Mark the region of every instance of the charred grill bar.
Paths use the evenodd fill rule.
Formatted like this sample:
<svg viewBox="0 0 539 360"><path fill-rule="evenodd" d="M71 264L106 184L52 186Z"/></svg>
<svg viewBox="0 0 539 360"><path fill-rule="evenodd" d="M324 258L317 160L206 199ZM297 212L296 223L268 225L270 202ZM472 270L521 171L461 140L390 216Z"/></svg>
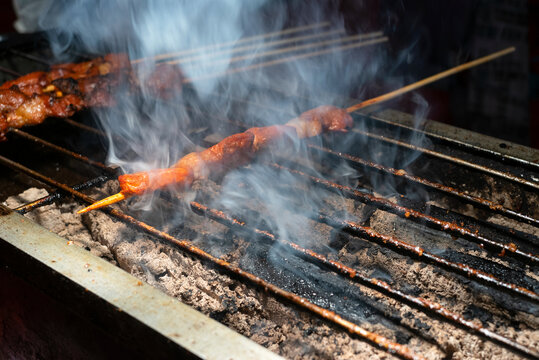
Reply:
<svg viewBox="0 0 539 360"><path fill-rule="evenodd" d="M408 294L376 278L367 276L359 269L355 269L284 239L280 239L267 231L252 227L228 214L193 201L190 205L194 211L239 231L251 233L270 241L283 244L296 254L361 283L395 299L441 318L529 358L539 358L538 352L507 337L500 335L445 308L441 304ZM312 176L301 171L278 164L272 164L273 168L307 178L323 187L342 192L351 197L407 219L416 220L430 225L441 231L448 231L504 255L511 255L524 266L534 268L537 264L537 240L533 235L529 238L534 251L521 250L517 245L486 237L465 227L391 202L381 197L377 197L365 192ZM320 307L299 296L281 288L208 253L188 242L174 237L117 210L109 209L107 213L159 238L172 243L257 285L347 329L386 350L405 358L417 358L407 347L394 343L381 336L363 329L331 311ZM373 238L384 246L392 246L421 261L431 262L441 267L486 283L492 289L505 291L516 296L523 297L536 304L539 297L534 290L498 279L494 275L475 269L471 266L453 262L393 237L381 234L365 226L349 221L345 221L320 213L315 220L364 238ZM94 178L72 188L41 173L3 156L0 157L0 162L4 165L26 174L57 189L57 193L18 208L19 212L24 213L62 198L62 193L90 203L92 199L78 190L94 187L107 179L116 170L97 161L19 130L12 130L8 136L15 135L94 167L108 174ZM379 171L436 189L497 213L537 227L537 220L532 216L506 208L489 200L469 195L463 191L430 181L426 178L411 175L384 165L361 159L355 156L311 144L310 148L314 151L329 153L335 157L352 161ZM516 181L519 186L535 188L539 185L531 179L521 177L472 163L472 168L484 171L492 175L509 174L503 178ZM414 146L397 139L389 139L385 136L356 131L377 141L389 142L410 148ZM448 161L448 156L425 149L412 148ZM16 50L13 54L41 63L46 63L33 56ZM506 155L483 151L493 157L506 162ZM458 165L468 166L469 162L456 161ZM5 73L13 75L15 71L6 69ZM96 131L86 127L86 131Z"/></svg>

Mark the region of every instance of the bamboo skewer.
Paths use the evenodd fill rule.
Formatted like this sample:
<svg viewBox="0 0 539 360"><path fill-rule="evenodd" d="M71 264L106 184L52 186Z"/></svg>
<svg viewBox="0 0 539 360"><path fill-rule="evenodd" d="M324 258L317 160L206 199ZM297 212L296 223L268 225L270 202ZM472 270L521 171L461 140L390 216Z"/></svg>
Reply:
<svg viewBox="0 0 539 360"><path fill-rule="evenodd" d="M317 42L313 42L297 46L292 46L234 57L230 59L214 60L210 64L217 64L221 62L227 61L231 63L263 57L283 54L290 52L299 51L317 47L332 45L339 42L348 42L354 40L359 40L377 38L377 39L353 44L330 47L310 53L306 53L254 64L249 66L230 69L220 72L206 74L192 78L186 78L182 80L182 84L188 84L200 80L204 80L224 76L231 74L275 65L295 60L317 56L329 53L333 51L341 51L371 45L387 41L387 37L376 38L384 34L380 31L353 35L341 38L341 37L331 39ZM166 62L172 65L188 62L208 56L212 57L228 53L238 52L259 47L260 43L241 48L229 49L215 53L204 54ZM293 42L341 33L342 29L328 31L324 33L314 34L276 41L267 43L265 48L281 44ZM130 63L135 63L139 60L135 60Z"/></svg>
<svg viewBox="0 0 539 360"><path fill-rule="evenodd" d="M337 29L329 31L295 37L276 40L265 43L258 43L216 51L217 52L205 52L192 56L185 57L175 60L171 60L167 61L167 64L182 64L202 59L205 59L221 55L237 53L252 50L256 50L262 48L268 48L286 44L292 43L339 34L344 32L344 29Z"/></svg>
<svg viewBox="0 0 539 360"><path fill-rule="evenodd" d="M241 44L252 41L261 40L275 36L282 36L305 31L329 26L331 22L322 22L314 24L291 28L274 32L256 35L240 39L236 41L231 41L217 44L213 44L191 49L188 49L176 52L157 55L153 57L146 57L138 59L132 61L132 64L136 64L148 60L161 60L178 57L202 51L214 50L229 46Z"/></svg>
<svg viewBox="0 0 539 360"><path fill-rule="evenodd" d="M336 38L317 42L313 42L297 46L291 46L283 48L261 52L253 54L248 54L234 57L230 59L223 59L214 61L213 64L221 62L228 62L232 63L244 60L248 60L255 59L260 57L264 57L299 51L323 46L332 45L340 42L344 43L356 40L362 40L371 38L375 38L384 34L381 32L372 32L374 33L363 34L359 34L345 37L341 38Z"/></svg>
<svg viewBox="0 0 539 360"><path fill-rule="evenodd" d="M296 55L255 64L243 67L229 69L224 71L202 75L195 78L188 78L182 82L187 84L196 81L205 80L217 77L229 75L252 70L276 65L301 59L303 59L326 54L336 51L342 51L376 44L388 41L387 36L375 39L336 47L331 47L313 52Z"/></svg>
<svg viewBox="0 0 539 360"><path fill-rule="evenodd" d="M393 91L371 99L362 102L347 108L347 112L350 113L366 107L388 101L396 97L404 94L429 84L436 81L447 77L479 65L493 60L502 56L506 55L515 51L515 47L510 47L505 49L466 63L460 65L421 80Z"/></svg>
<svg viewBox="0 0 539 360"><path fill-rule="evenodd" d="M350 113L369 106L387 101L401 95L436 81L465 70L493 60L500 57L515 51L514 46L506 49L452 68L432 76L426 78L396 90L385 94L362 102L346 109L347 112ZM77 214L80 214L119 202L130 196L121 192L96 202L85 208L78 211ZM376 42L387 41L387 37L356 44L349 45L341 48L350 48ZM248 70L255 68L261 64L257 64L248 67L230 70L224 73L230 73ZM300 55L294 58L299 58L313 56L312 53ZM267 63L275 64L285 59L279 59ZM321 51L328 52L328 48L314 53L319 54Z"/></svg>

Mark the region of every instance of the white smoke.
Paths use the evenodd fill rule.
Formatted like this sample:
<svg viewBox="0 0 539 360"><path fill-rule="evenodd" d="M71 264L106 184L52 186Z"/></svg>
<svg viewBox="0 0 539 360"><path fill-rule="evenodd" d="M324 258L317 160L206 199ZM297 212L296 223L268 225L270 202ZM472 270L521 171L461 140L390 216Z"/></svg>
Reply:
<svg viewBox="0 0 539 360"><path fill-rule="evenodd" d="M239 61L229 62L233 56L263 53L279 36L258 37L256 41L249 42L249 51L235 53L227 52L219 44L234 44L248 37L276 32L288 28L326 22L328 30L348 36L341 13L334 2L292 2L263 0L131 1L61 0L45 2L39 22L41 28L55 28L49 34L53 48L59 58L67 60L73 49L96 54L124 52L132 59L147 59L135 66L142 88L137 94L118 92L118 107L96 111L102 127L109 135L109 163L119 164L127 173L170 166L188 152L196 150L201 138L196 138L198 133L228 135L239 130L219 119L227 118L244 123L247 127L283 123L304 111L322 104L343 105L349 96L361 94L362 86L376 76L389 59L381 46L361 48L354 51L335 51L325 55L281 64L276 67L259 68L218 77L209 77L205 75L223 73L230 69L250 66L261 60L244 57ZM265 226L284 239L310 226L305 216L290 216L289 197L283 195L281 186L300 189L299 208L308 214L317 212L324 204L322 191L304 191L309 188L304 180L255 165L252 171L232 171L222 179L222 193L213 205L235 211L241 209L252 196L259 200ZM177 69L193 82L172 100L158 99L144 87L144 76L170 53L181 53L184 60L176 63ZM341 181L347 184L354 183L360 175L348 166L335 164ZM309 166L309 156L303 143L293 145L303 158L303 164ZM138 208L150 208L150 203L144 197ZM253 219L253 226L261 223L262 219ZM249 196L240 186L248 186ZM313 34L312 30L300 34ZM322 144L320 138L313 141ZM263 61L278 58L274 56Z"/></svg>

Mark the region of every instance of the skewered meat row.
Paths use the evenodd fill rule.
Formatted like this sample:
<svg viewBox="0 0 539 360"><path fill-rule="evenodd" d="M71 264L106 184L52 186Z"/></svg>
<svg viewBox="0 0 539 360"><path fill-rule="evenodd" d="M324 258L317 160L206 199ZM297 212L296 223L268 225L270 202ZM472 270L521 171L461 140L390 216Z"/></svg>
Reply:
<svg viewBox="0 0 539 360"><path fill-rule="evenodd" d="M135 91L141 86L139 77L151 94L163 98L169 98L173 94L181 89L183 77L180 71L176 67L166 64L159 64L150 72L138 71L136 77L127 56L123 54L110 54L105 56L81 63L53 65L48 73L41 71L31 73L7 82L0 86L0 140L4 139L5 133L10 128L17 128L27 125L33 125L41 123L46 117L68 117L81 110L90 107L109 107L115 104L115 93L124 86L127 91Z"/></svg>
<svg viewBox="0 0 539 360"><path fill-rule="evenodd" d="M128 76L130 65L127 55L119 54L110 54L106 56L80 63L54 65L49 72L39 71L28 74L7 82L0 86L0 140L4 138L5 132L10 128L17 128L27 125L33 125L41 123L46 117L67 117L84 108L91 106L109 106L113 104L112 88L117 87L122 79Z"/></svg>
<svg viewBox="0 0 539 360"><path fill-rule="evenodd" d="M316 136L324 132L335 131L344 131L352 125L352 118L345 110L330 106L322 106L303 113L297 118L290 121L285 125L277 125L252 128L244 132L227 137L217 144L203 151L190 153L186 155L170 168L132 174L121 175L118 180L122 191L126 196L139 195L145 192L157 190L171 184L183 186L189 186L195 180L203 179L246 164L259 152L266 149L276 142L286 137L295 137L299 139Z"/></svg>
<svg viewBox="0 0 539 360"><path fill-rule="evenodd" d="M130 67L129 59L123 54L109 54L105 56L93 59L89 61L78 63L71 63L52 65L51 70L47 72L41 71L33 72L10 81L5 82L0 89L9 89L14 87L26 95L30 96L36 93L42 93L45 88L55 80L70 78L75 80L79 79L105 75Z"/></svg>
<svg viewBox="0 0 539 360"><path fill-rule="evenodd" d="M170 168L149 171L122 175L118 177L121 192L97 202L80 211L81 213L108 205L132 196L154 191L172 185L181 188L187 188L196 180L203 179L249 163L256 154L288 138L295 139L300 139L317 136L325 132L344 132L353 125L353 120L346 110L331 106L324 105L308 111L284 125L276 125L264 127L254 127L242 133L235 134L227 137L217 144L203 151L190 153L186 155Z"/></svg>

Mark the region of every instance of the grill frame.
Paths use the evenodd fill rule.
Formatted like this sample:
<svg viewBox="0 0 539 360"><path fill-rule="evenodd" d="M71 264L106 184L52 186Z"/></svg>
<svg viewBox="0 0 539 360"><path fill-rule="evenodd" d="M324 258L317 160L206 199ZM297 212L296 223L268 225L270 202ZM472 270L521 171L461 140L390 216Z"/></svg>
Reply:
<svg viewBox="0 0 539 360"><path fill-rule="evenodd" d="M176 357L198 359L219 359L224 352L234 358L280 359L280 357L236 332L143 282L119 268L58 236L0 204L0 262L12 272L20 276L92 323L96 324L113 337L120 337L136 351L149 357L169 358Z"/></svg>

